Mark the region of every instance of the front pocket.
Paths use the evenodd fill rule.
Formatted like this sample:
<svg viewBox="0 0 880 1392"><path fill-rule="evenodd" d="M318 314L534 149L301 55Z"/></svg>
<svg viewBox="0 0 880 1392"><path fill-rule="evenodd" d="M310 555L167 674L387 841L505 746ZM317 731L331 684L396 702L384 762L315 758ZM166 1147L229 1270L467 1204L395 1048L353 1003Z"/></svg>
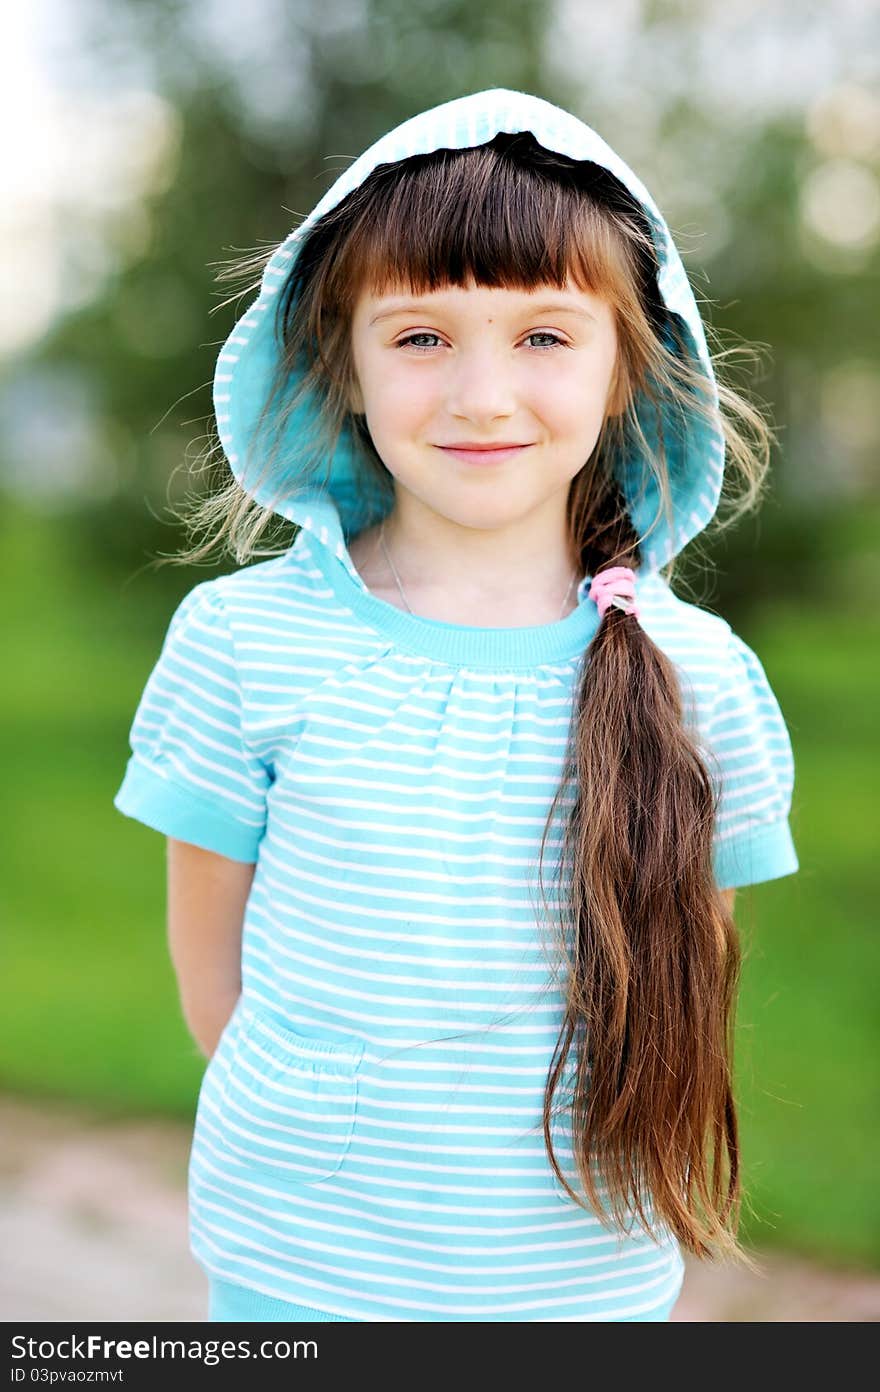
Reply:
<svg viewBox="0 0 880 1392"><path fill-rule="evenodd" d="M330 1177L338 1170L350 1145L355 1116L359 1067L364 1048L362 1041L329 1041L297 1033L263 1012L243 1008L230 1062L220 1082L221 1107L220 1130L223 1147L244 1165L295 1184L311 1184Z"/></svg>

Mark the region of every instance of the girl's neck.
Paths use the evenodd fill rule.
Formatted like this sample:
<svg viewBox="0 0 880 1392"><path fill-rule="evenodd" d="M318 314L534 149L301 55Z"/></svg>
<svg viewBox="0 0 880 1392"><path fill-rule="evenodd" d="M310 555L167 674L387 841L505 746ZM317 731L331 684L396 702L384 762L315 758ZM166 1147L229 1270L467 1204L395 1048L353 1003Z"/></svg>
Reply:
<svg viewBox="0 0 880 1392"><path fill-rule="evenodd" d="M531 566L522 555L504 564L499 546L496 565L482 551L480 567L459 545L450 553L426 542L416 546L395 529L393 514L384 523L384 548L378 524L358 534L349 545L349 556L365 585L375 597L406 611L407 602L414 616L460 625L503 628L550 624L565 618L577 605L577 584L581 576L567 560L564 546L548 547L538 555Z"/></svg>

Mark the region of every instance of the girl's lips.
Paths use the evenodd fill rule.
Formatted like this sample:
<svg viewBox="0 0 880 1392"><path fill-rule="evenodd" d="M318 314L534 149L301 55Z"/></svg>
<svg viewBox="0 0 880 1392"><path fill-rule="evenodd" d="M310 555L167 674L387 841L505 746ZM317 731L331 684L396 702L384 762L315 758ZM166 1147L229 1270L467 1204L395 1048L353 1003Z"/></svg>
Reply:
<svg viewBox="0 0 880 1392"><path fill-rule="evenodd" d="M505 447L473 449L461 448L450 446L437 446L444 451L466 462L481 464L499 463L513 457L527 448L532 447L528 444Z"/></svg>

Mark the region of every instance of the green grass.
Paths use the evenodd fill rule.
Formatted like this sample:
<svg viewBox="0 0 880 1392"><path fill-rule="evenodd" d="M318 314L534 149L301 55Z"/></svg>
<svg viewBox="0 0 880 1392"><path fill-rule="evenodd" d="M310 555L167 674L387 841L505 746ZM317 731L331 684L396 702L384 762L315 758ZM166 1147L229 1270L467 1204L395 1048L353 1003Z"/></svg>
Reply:
<svg viewBox="0 0 880 1392"><path fill-rule="evenodd" d="M3 830L4 1009L0 1014L0 1086L14 1093L88 1101L110 1112L191 1116L203 1063L181 1020L165 939L164 839L116 811L111 802L124 770L131 717L171 612L168 586L146 571L131 584L100 582L75 561L55 524L6 509L0 572L8 602L7 662L16 679L0 688L0 737L8 785L13 789ZM743 1236L750 1242L781 1245L832 1260L880 1265L876 1171L878 1051L875 798L868 776L877 765L877 677L880 630L874 611L837 603L829 609L770 607L742 635L760 655L789 723L798 767L792 826L802 868L798 875L738 891L736 914L746 948L739 1010L737 1072L746 1187ZM181 595L194 580L177 576Z"/></svg>
<svg viewBox="0 0 880 1392"><path fill-rule="evenodd" d="M0 727L4 770L16 796L5 800L2 891L3 947L4 1010L0 1019L0 1085L16 1092L88 1100L115 1112L158 1112L190 1116L202 1062L182 1023L164 938L164 840L158 834L120 815L111 804L128 756L127 735L134 707L156 654L168 616L168 590L147 571L132 584L100 582L74 562L58 525L7 510L0 567L7 603L6 656L15 681L0 685Z"/></svg>
<svg viewBox="0 0 880 1392"><path fill-rule="evenodd" d="M880 1248L875 1158L880 1114L875 1078L878 1047L877 983L879 950L876 908L876 796L872 781L878 750L877 706L880 627L874 615L841 605L830 612L769 611L747 639L760 654L786 715L795 754L796 782L792 824L801 866L799 874L740 892L737 919L747 947L739 1014L739 1090L745 1166L750 1200L761 1219L748 1218L744 1230L755 1240L784 1243L815 1254L879 1264Z"/></svg>

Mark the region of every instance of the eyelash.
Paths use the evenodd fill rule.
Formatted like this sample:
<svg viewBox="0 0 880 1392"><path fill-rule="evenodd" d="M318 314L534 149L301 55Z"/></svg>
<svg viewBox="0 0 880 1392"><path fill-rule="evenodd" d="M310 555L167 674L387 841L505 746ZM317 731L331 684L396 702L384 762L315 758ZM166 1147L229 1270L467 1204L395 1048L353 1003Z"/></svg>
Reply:
<svg viewBox="0 0 880 1392"><path fill-rule="evenodd" d="M543 352L553 351L555 348L568 346L562 339L548 331L537 331L526 336L528 338L539 337L552 338L555 342L535 349L534 351ZM439 339L439 335L426 331L412 334L398 341L394 346L400 348L410 345L415 338L429 337ZM412 344L416 352L425 353L433 350Z"/></svg>

